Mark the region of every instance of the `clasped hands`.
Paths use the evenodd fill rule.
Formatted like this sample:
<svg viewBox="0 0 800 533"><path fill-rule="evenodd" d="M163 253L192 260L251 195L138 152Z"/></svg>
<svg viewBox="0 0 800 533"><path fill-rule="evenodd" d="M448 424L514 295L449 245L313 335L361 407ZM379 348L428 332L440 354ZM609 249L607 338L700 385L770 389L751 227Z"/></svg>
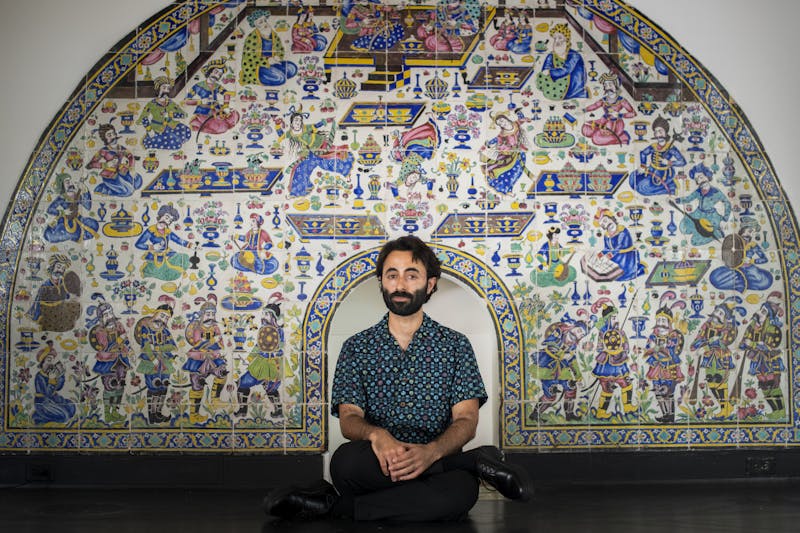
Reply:
<svg viewBox="0 0 800 533"><path fill-rule="evenodd" d="M439 458L434 444L412 444L399 441L386 432L382 432L372 440L372 449L378 460L383 474L389 477L395 482L415 479L432 465Z"/></svg>

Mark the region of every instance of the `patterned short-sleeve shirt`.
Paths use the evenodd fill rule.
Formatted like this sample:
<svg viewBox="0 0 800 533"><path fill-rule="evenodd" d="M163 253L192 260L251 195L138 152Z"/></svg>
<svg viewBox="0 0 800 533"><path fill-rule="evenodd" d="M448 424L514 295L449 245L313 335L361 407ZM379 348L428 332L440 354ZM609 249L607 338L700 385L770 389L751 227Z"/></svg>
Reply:
<svg viewBox="0 0 800 533"><path fill-rule="evenodd" d="M368 422L389 431L397 440L410 443L429 443L444 432L452 421L451 408L463 400L478 399L481 406L488 399L472 347L466 336L442 325L425 315L421 326L414 335L407 349L403 351L389 331L388 314L377 324L345 340L337 363L332 390L331 413L338 417L340 404L354 404L362 409Z"/></svg>

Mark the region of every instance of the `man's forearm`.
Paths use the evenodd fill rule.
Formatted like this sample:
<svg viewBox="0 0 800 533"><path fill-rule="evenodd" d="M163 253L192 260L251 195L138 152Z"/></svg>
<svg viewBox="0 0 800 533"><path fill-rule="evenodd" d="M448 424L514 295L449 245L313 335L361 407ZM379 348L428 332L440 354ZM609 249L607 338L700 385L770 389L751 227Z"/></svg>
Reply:
<svg viewBox="0 0 800 533"><path fill-rule="evenodd" d="M440 436L430 443L435 452L435 460L458 452L475 436L477 424L477 421L470 418L460 418L453 421L449 427Z"/></svg>
<svg viewBox="0 0 800 533"><path fill-rule="evenodd" d="M355 414L350 414L340 418L340 428L344 437L352 441L361 440L366 440L372 442L378 432L386 431L367 422L363 416L359 416Z"/></svg>

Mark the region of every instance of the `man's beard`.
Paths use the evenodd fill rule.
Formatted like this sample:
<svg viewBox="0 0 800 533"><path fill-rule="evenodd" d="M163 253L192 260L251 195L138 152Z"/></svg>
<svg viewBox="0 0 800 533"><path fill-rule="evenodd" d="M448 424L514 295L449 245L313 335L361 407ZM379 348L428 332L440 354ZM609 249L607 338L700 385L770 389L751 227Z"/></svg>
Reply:
<svg viewBox="0 0 800 533"><path fill-rule="evenodd" d="M412 293L401 291L397 291L391 294L386 290L382 288L381 290L384 302L389 311L400 316L410 316L420 310L426 299L427 295L426 289L424 287ZM392 297L401 297L407 298L407 301L403 302L392 301Z"/></svg>

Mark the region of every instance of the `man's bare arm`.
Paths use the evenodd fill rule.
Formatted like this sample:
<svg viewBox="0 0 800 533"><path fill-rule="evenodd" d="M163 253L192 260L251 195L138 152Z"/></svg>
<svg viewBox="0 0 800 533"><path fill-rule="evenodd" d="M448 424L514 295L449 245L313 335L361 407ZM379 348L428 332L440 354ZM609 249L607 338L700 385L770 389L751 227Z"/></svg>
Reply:
<svg viewBox="0 0 800 533"><path fill-rule="evenodd" d="M371 442L372 449L378 460L384 475L390 476L389 467L405 449L405 444L395 439L387 430L371 424L366 421L364 411L358 406L351 404L340 404L339 409L340 427L343 435L350 440L366 440Z"/></svg>
<svg viewBox="0 0 800 533"><path fill-rule="evenodd" d="M390 464L389 470L393 480L400 481L414 479L426 470L436 461L446 456L456 453L475 436L478 420L479 403L477 399L470 399L458 403L452 407L452 421L450 425L440 436L430 443L423 445L409 444L404 453Z"/></svg>

